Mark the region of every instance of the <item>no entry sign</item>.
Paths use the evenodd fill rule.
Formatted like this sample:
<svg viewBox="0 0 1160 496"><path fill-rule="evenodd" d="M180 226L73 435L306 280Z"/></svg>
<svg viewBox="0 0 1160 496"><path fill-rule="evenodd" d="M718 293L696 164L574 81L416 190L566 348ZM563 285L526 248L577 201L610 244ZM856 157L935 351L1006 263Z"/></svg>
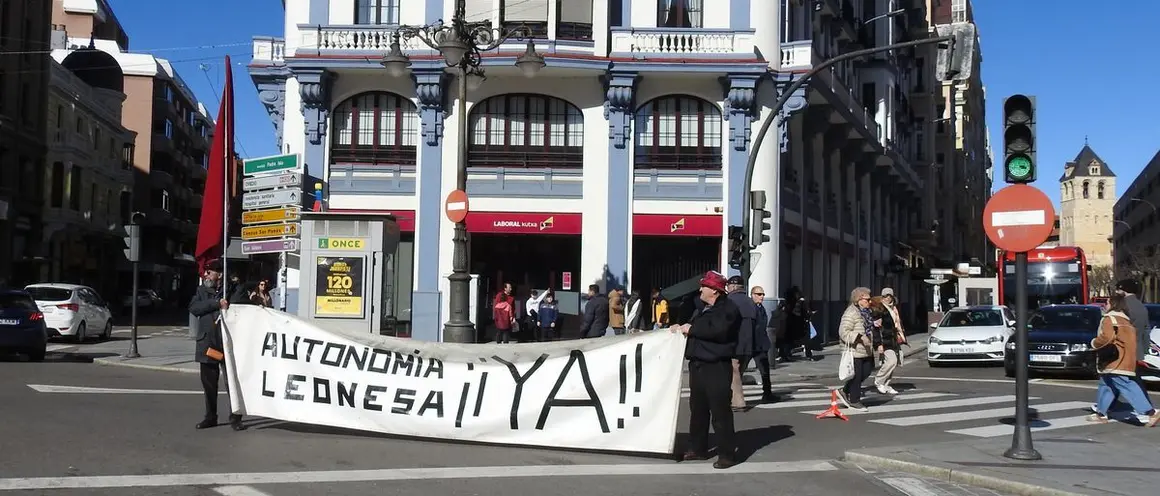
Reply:
<svg viewBox="0 0 1160 496"><path fill-rule="evenodd" d="M445 212L448 219L453 223L459 223L464 221L469 211L469 205L468 198L465 192L461 190L453 190L447 197L445 201Z"/></svg>
<svg viewBox="0 0 1160 496"><path fill-rule="evenodd" d="M1016 184L1004 188L994 194L985 207L983 220L985 233L993 244L1000 249L1017 253L1030 251L1043 244L1050 236L1054 228L1055 212L1051 200L1037 188L1022 184Z"/></svg>

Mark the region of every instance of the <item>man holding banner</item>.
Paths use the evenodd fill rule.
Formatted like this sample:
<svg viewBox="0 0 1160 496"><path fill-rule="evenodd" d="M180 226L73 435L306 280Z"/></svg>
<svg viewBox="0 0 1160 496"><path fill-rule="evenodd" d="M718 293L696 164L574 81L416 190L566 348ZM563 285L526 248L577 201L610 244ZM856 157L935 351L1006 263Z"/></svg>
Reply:
<svg viewBox="0 0 1160 496"><path fill-rule="evenodd" d="M201 429L215 427L218 423L218 392L220 376L224 368L224 349L221 327L221 311L229 307L229 303L224 294L222 284L223 263L219 260L212 260L205 265L204 282L197 290L189 306L189 312L197 318L195 359L200 365L200 376L205 398L205 417L194 427ZM242 416L230 414L230 425L236 431L243 430Z"/></svg>
<svg viewBox="0 0 1160 496"><path fill-rule="evenodd" d="M733 364L742 323L740 310L726 295L726 278L715 271L708 271L700 281L700 298L706 305L693 316L691 323L672 327L672 332L681 332L687 336L685 355L689 362L690 416L690 444L682 459L686 461L708 460L708 429L711 422L718 439L718 458L713 466L718 469L725 469L736 465L733 412L731 407Z"/></svg>

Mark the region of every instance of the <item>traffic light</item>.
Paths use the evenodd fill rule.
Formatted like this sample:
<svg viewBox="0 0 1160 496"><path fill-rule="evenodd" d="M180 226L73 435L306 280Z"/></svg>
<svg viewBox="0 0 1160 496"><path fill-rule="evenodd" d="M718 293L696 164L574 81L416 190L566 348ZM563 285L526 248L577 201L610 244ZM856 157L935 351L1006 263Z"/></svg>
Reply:
<svg viewBox="0 0 1160 496"><path fill-rule="evenodd" d="M124 232L123 243L124 241L124 254L127 260L131 262L139 262L140 258L140 224L144 222L145 216L139 212L134 212L130 217L130 221L128 225L123 226Z"/></svg>
<svg viewBox="0 0 1160 496"><path fill-rule="evenodd" d="M1003 106L1004 132L1003 136L1004 146L1004 169L1005 181L1010 184L1022 184L1031 183L1036 180L1035 117L1035 98L1027 95L1017 94L1006 98Z"/></svg>
<svg viewBox="0 0 1160 496"><path fill-rule="evenodd" d="M729 226L728 231L730 258L729 265L734 268L738 269L743 266L746 253L744 228L738 226Z"/></svg>
<svg viewBox="0 0 1160 496"><path fill-rule="evenodd" d="M771 241L770 231L772 230L771 218L772 216L771 212L765 210L766 198L764 191L753 191L751 194L751 214L750 231L748 239L754 246Z"/></svg>
<svg viewBox="0 0 1160 496"><path fill-rule="evenodd" d="M936 32L939 37L949 36L953 38L951 42L945 44L941 44L936 58L936 79L940 81L961 81L969 79L974 65L977 35L976 26L972 23L961 22L936 26Z"/></svg>

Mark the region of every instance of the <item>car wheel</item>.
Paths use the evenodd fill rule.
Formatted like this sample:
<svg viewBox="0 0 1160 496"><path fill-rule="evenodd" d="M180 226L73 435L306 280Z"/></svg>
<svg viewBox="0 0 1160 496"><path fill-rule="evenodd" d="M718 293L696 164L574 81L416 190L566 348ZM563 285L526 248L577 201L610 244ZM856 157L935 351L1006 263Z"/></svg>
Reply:
<svg viewBox="0 0 1160 496"><path fill-rule="evenodd" d="M1005 365L1005 373L1006 377L1011 378L1015 377L1015 370L1011 367L1006 367Z"/></svg>
<svg viewBox="0 0 1160 496"><path fill-rule="evenodd" d="M939 363L934 361L928 360L927 363L928 363L928 367L932 368L936 368L942 366Z"/></svg>
<svg viewBox="0 0 1160 496"><path fill-rule="evenodd" d="M47 351L45 345L37 349L28 351L27 355L30 361L35 362L43 362L46 356Z"/></svg>
<svg viewBox="0 0 1160 496"><path fill-rule="evenodd" d="M105 327L101 336L102 339L107 340L111 338L112 330L112 324L110 318L106 323Z"/></svg>
<svg viewBox="0 0 1160 496"><path fill-rule="evenodd" d="M73 338L74 343L80 344L85 342L86 338L86 323L82 321L82 322L78 327L77 331Z"/></svg>

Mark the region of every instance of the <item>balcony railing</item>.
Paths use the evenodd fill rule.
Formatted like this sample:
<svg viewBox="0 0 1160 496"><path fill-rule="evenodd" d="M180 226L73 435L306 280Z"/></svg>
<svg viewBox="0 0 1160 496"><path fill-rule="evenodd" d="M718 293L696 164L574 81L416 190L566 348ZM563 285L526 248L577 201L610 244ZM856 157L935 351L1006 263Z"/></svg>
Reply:
<svg viewBox="0 0 1160 496"><path fill-rule="evenodd" d="M814 54L811 40L805 40L789 43L781 43L781 70L807 70L812 67Z"/></svg>
<svg viewBox="0 0 1160 496"><path fill-rule="evenodd" d="M332 162L339 163L380 165L415 165L417 157L417 148L413 147L385 148L359 147L350 147L334 146L330 153Z"/></svg>
<svg viewBox="0 0 1160 496"><path fill-rule="evenodd" d="M468 167L537 168L581 168L584 160L582 146L548 151L490 150L479 147L472 147L468 153Z"/></svg>
<svg viewBox="0 0 1160 496"><path fill-rule="evenodd" d="M638 147L635 156L635 168L640 169L647 169L651 168L669 170L719 170L722 166L722 156L720 147L705 147L700 150L687 148L667 147L660 147L656 149L649 147Z"/></svg>
<svg viewBox="0 0 1160 496"><path fill-rule="evenodd" d="M695 57L699 55L715 55L730 54L746 57L756 57L755 44L755 33L751 30L736 31L727 30L665 28L612 28L611 51L615 54L638 54L667 55L677 57Z"/></svg>
<svg viewBox="0 0 1160 496"><path fill-rule="evenodd" d="M284 39L264 36L254 36L252 44L252 59L254 63L265 64L280 64L284 62L284 54L285 44Z"/></svg>
<svg viewBox="0 0 1160 496"><path fill-rule="evenodd" d="M391 25L315 25L300 24L301 42L298 51L307 51L332 52L336 51L375 52L381 55L389 51L392 37L398 26ZM419 49L430 50L427 45L415 38L400 39L401 48L405 51L410 51Z"/></svg>

